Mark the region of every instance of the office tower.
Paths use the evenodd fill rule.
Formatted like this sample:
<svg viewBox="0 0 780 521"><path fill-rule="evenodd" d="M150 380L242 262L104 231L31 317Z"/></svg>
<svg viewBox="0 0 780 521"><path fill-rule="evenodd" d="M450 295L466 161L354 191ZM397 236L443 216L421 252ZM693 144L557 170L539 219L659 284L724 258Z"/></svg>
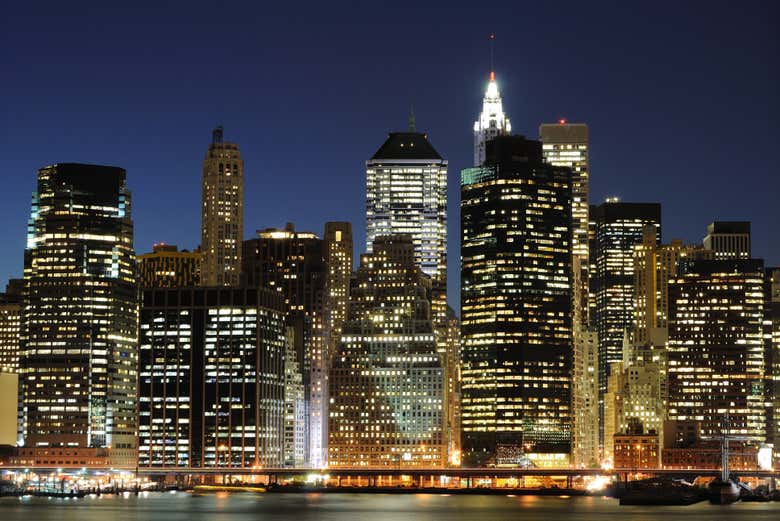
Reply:
<svg viewBox="0 0 780 521"><path fill-rule="evenodd" d="M325 262L327 266L325 309L325 320L330 337L328 343L329 356L333 354L337 346L343 324L346 319L348 311L350 283L353 269L353 243L351 222L329 222L325 224L324 245Z"/></svg>
<svg viewBox="0 0 780 521"><path fill-rule="evenodd" d="M218 467L247 468L261 466L283 466L285 362L285 306L282 298L271 290L252 288L226 288L218 286L194 288L152 288L143 291L140 318L139 403L139 440L138 465L142 467Z"/></svg>
<svg viewBox="0 0 780 521"><path fill-rule="evenodd" d="M511 124L509 118L504 114L502 100L495 77L495 72L491 70L489 76L489 80L483 100L483 107L477 121L475 121L473 129L474 135L474 167L482 166L486 158L486 146L489 141L499 136L511 135Z"/></svg>
<svg viewBox="0 0 780 521"><path fill-rule="evenodd" d="M20 334L21 323L23 279L11 279L6 287L5 293L0 294L0 372L18 373L19 368Z"/></svg>
<svg viewBox="0 0 780 521"><path fill-rule="evenodd" d="M595 263L595 273L591 273L591 285L595 298L595 307L591 320L598 336L599 350L599 386L600 418L603 418L603 395L606 390L611 363L622 361L623 343L626 330L634 326L634 246L642 243L646 225L653 225L657 231L656 241L660 243L661 231L661 209L658 203L625 203L609 198L604 204L591 207L590 214L594 224L594 237L591 243L591 263Z"/></svg>
<svg viewBox="0 0 780 521"><path fill-rule="evenodd" d="M504 136L488 143L484 166L462 170L461 176L461 349L462 439L468 462L474 464L522 452L540 465L566 465L571 446L572 293L571 206L571 170L543 162L541 143L516 136Z"/></svg>
<svg viewBox="0 0 780 521"><path fill-rule="evenodd" d="M572 245L573 253L580 258L580 279L583 286L581 299L576 303L581 309L581 322L585 327L588 323L587 310L587 297L589 257L588 225L589 221L589 180L588 147L589 137L587 124L567 123L564 119L555 124L543 124L538 128L545 161L556 166L563 166L572 170L572 216L573 224Z"/></svg>
<svg viewBox="0 0 780 521"><path fill-rule="evenodd" d="M66 447L81 456L108 452L108 463L115 465L134 465L136 453L137 338L138 310L130 192L127 187L125 169L107 166L61 163L40 169L29 222L25 263L25 292L22 322L20 363L23 416L22 436L26 447L39 448Z"/></svg>
<svg viewBox="0 0 780 521"><path fill-rule="evenodd" d="M764 313L764 345L766 361L767 419L767 441L775 446L774 458L776 463L780 463L780 436L780 267L766 268L764 287L765 308Z"/></svg>
<svg viewBox="0 0 780 521"><path fill-rule="evenodd" d="M366 200L367 252L372 252L373 244L377 237L395 234L408 234L412 236L415 254L415 260L425 274L431 277L433 285L433 314L438 325L446 321L446 261L447 243L446 236L447 222L447 160L443 159L428 140L426 134L410 131L390 133L388 138L366 164Z"/></svg>
<svg viewBox="0 0 780 521"><path fill-rule="evenodd" d="M447 319L446 326L440 329L443 336L443 342L446 348L442 357L446 380L445 397L445 405L447 413L445 435L447 436L448 444L449 463L456 466L460 465L462 457L461 440L461 396L460 391L461 383L460 362L461 356L460 323L453 309L447 305Z"/></svg>
<svg viewBox="0 0 780 521"><path fill-rule="evenodd" d="M329 465L333 467L441 467L447 464L446 414L445 405L446 381L442 361L437 351L431 312L431 281L416 265L413 241L409 235L393 235L376 238L371 252L362 256L351 291L349 315L343 329L339 351L332 364L330 392Z"/></svg>
<svg viewBox="0 0 780 521"><path fill-rule="evenodd" d="M672 240L670 244L658 244L656 225L646 225L643 231L642 242L634 247L634 326L631 339L634 344L651 344L664 348L668 333L668 280L675 277L680 263L693 258L702 259L710 255L699 246L685 245L679 240Z"/></svg>
<svg viewBox="0 0 780 521"><path fill-rule="evenodd" d="M668 416L670 420L699 423L702 436L719 436L725 413L730 415L730 433L763 443L766 433L764 383L764 348L762 335L764 262L756 259L724 259L719 260L696 260L682 264L680 274L669 281L669 333L668 350L669 392Z"/></svg>
<svg viewBox="0 0 780 521"><path fill-rule="evenodd" d="M598 347L597 336L595 332L586 330L579 335L575 335L574 342L572 386L572 463L577 467L596 467L599 462L598 426L599 422L598 405Z"/></svg>
<svg viewBox="0 0 780 521"><path fill-rule="evenodd" d="M154 244L152 253L138 255L139 279L141 288L169 288L197 286L201 285L201 274L202 256L200 251L190 252L186 250L179 251L176 245Z"/></svg>
<svg viewBox="0 0 780 521"><path fill-rule="evenodd" d="M228 285L238 285L240 276L243 232L243 174L244 166L237 143L223 142L223 130L220 125L212 132L212 142L209 146L203 164L202 197L202 239L201 248L203 255L203 260L201 281L204 286Z"/></svg>
<svg viewBox="0 0 780 521"><path fill-rule="evenodd" d="M306 410L306 398L301 365L295 350L294 337L294 328L287 326L287 331L284 371L285 376L284 391L284 466L298 468L305 466L307 449L306 444L306 427L307 423Z"/></svg>
<svg viewBox="0 0 780 521"><path fill-rule="evenodd" d="M715 259L751 259L750 222L742 221L716 221L708 225L707 230L707 234L703 240L703 244L706 249L712 250L715 254Z"/></svg>
<svg viewBox="0 0 780 521"><path fill-rule="evenodd" d="M296 354L303 376L306 412L306 466L317 467L325 466L327 435L327 374L328 362L327 343L329 336L325 319L326 284L328 279L328 267L325 262L325 243L314 233L296 231L293 224L289 223L284 229L270 228L257 232L257 237L243 242L242 281L250 287L266 287L280 293L286 303L288 312L288 325L294 329L293 339Z"/></svg>

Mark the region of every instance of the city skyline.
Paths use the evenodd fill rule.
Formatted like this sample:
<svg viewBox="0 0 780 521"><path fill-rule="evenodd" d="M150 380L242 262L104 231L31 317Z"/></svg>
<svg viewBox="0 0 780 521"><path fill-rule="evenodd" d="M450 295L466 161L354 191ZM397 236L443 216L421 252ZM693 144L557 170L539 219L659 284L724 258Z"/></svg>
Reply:
<svg viewBox="0 0 780 521"><path fill-rule="evenodd" d="M0 214L10 232L0 251L0 278L21 277L24 223L38 168L67 160L125 167L135 206L137 254L151 251L153 243L168 242L190 250L199 243L200 162L212 128L222 123L228 136L240 146L245 163L245 239L257 230L295 221L301 230L319 230L323 221L342 220L354 223L356 258L364 245L362 164L388 132L405 129L409 105L414 105L418 128L449 162L449 303L458 310L458 221L457 172L472 164L472 123L478 115L489 73L488 34L496 33L495 69L506 112L515 132L535 140L538 125L564 119L588 123L591 133L591 203L598 204L612 194L628 202L661 202L666 238L699 243L708 222L733 219L753 221L753 254L771 266L780 260L780 244L770 244L778 210L770 201L778 180L769 176L773 166L769 157L746 157L747 146L769 150L778 133L769 123L778 110L771 90L778 72L754 65L772 63L773 47L764 43L770 27L753 19L763 13L743 14L719 5L702 20L685 7L678 20L668 21L676 28L687 27L691 34L670 32L658 50L644 42L660 12L643 22L618 9L638 24L625 50L603 50L595 64L585 54L631 32L627 27L613 28L566 59L572 76L596 66L590 85L563 81L565 75L547 62L561 57L566 47L547 34L548 49L528 46L550 26L552 14L537 6L529 16L532 31L521 38L507 22L469 23L469 30L420 36L419 42L388 45L393 21L421 25L438 11L423 9L417 22L399 13L383 12L383 20L355 30L353 37L332 37L326 50L313 51L309 47L321 32L305 37L283 13L269 13L268 18L282 22L263 39L289 30L290 38L275 42L276 57L261 52L259 61L234 83L210 82L188 87L178 100L181 79L164 68L173 59L184 79L200 70L198 57L211 64L224 51L242 47L227 60L244 67L273 41L232 35L227 24L215 27L222 40L197 43L187 29L178 29L183 45L145 62L146 45L163 47L171 37L162 32L173 13L162 10L159 24L149 28L149 43L141 47L130 31L141 10L107 25L118 35L101 49L90 46L90 37L102 35L105 27L55 40L65 30L55 12L35 27L19 10L9 13L9 42L20 29L41 36L25 46L11 45L15 58L5 65L14 81L2 87L8 101L5 141L9 147L0 164L10 179ZM371 68L377 57L392 61L398 76L421 74L432 63L440 63L445 79L427 81L413 88L396 79L381 87L376 80L386 75L384 68ZM696 39L714 35L728 22L737 42L732 54L712 53L713 41ZM745 108L737 115L713 109L713 100L726 94ZM59 78L55 91L43 84L33 65L49 64L48 74ZM673 135L645 161L638 161L651 136L662 142L664 135ZM465 12L440 13L448 27L466 27ZM129 77L127 84L94 83L94 64L109 79ZM306 142L321 168L310 168L309 154L294 154ZM143 90L135 81L154 75L156 87ZM43 124L41 118L55 110L61 125ZM371 11L357 9L342 24L369 16ZM322 132L330 125L345 128L338 139ZM651 87L639 84L658 72L664 80ZM677 89L694 81L707 95ZM291 110L318 114L303 124ZM308 85L324 84L334 103ZM200 15L190 14L188 28L206 21ZM580 36L571 18L559 23ZM366 50L356 50L354 40L369 40ZM222 93L221 101L207 105L203 99ZM595 10L586 19L602 29ZM458 60L448 60L442 53L449 47ZM686 56L671 53L674 46L686 48ZM89 26L89 15L70 27ZM719 147L726 128L730 147ZM727 185L737 171L743 183ZM61 74L69 64L76 69L66 78ZM627 64L627 55L645 58ZM414 59L398 60L415 49ZM248 15L242 25L260 19ZM303 203L291 208L288 199ZM371 118L358 117L370 109ZM268 103L281 98L278 108ZM62 63L48 63L58 55ZM366 38L372 29L378 37Z"/></svg>

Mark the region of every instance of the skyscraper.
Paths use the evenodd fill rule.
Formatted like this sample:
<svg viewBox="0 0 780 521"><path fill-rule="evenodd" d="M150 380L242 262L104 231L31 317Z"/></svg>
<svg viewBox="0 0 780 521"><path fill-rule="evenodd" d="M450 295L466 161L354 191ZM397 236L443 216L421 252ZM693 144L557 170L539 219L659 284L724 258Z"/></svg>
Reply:
<svg viewBox="0 0 780 521"><path fill-rule="evenodd" d="M764 287L764 298L765 302L764 319L764 344L766 363L767 410L768 414L767 421L767 434L768 442L773 444L775 448L780 447L780 267L766 268ZM774 457L776 463L780 463L780 450L775 450Z"/></svg>
<svg viewBox="0 0 780 521"><path fill-rule="evenodd" d="M347 317L350 293L350 285L353 267L353 243L351 222L329 222L325 224L324 243L324 254L327 267L325 305L325 320L330 337L328 343L329 355L334 354L343 324Z"/></svg>
<svg viewBox="0 0 780 521"><path fill-rule="evenodd" d="M766 433L764 379L763 302L764 262L757 259L723 259L719 260L696 260L682 264L680 274L669 281L669 335L668 350L669 396L668 415L670 420L697 423L702 436L719 436L725 413L730 414L730 434L744 436L756 442L764 442Z"/></svg>
<svg viewBox="0 0 780 521"><path fill-rule="evenodd" d="M407 234L376 238L371 252L362 256L351 293L349 317L344 326L339 349L332 365L330 392L329 465L333 467L441 467L447 463L447 438L444 432L447 413L444 403L447 383L442 359L437 352L431 313L431 282L416 265L412 239Z"/></svg>
<svg viewBox="0 0 780 521"><path fill-rule="evenodd" d="M243 174L244 166L237 144L223 141L223 130L220 125L212 132L212 142L209 146L203 164L202 197L202 238L201 249L203 253L202 282L203 286L238 285L240 276L243 232Z"/></svg>
<svg viewBox="0 0 780 521"><path fill-rule="evenodd" d="M707 234L703 240L703 244L705 248L713 251L715 255L715 259L747 259L751 258L751 253L750 222L742 221L716 221L708 225L707 230Z"/></svg>
<svg viewBox="0 0 780 521"><path fill-rule="evenodd" d="M601 205L591 207L591 217L594 222L595 237L591 242L593 249L589 255L595 260L595 273L591 273L591 284L595 299L595 308L591 320L598 334L599 354L599 386L600 418L603 418L603 395L606 391L611 364L622 360L624 333L634 325L634 246L642 243L646 225L654 226L657 234L656 241L660 243L661 231L661 204L651 203L623 203L611 198Z"/></svg>
<svg viewBox="0 0 780 521"><path fill-rule="evenodd" d="M24 279L11 279L7 285L5 293L0 294L0 372L18 373L19 368L20 338L22 306L22 298Z"/></svg>
<svg viewBox="0 0 780 521"><path fill-rule="evenodd" d="M286 330L284 320L286 309L282 296L265 288L189 288L144 289L140 318L139 405L139 467L219 467L242 468L283 465Z"/></svg>
<svg viewBox="0 0 780 521"><path fill-rule="evenodd" d="M396 234L408 234L412 237L416 262L423 272L431 277L433 286L433 311L435 321L442 324L446 321L447 241L447 160L443 159L428 140L426 134L415 132L413 128L408 132L392 132L371 159L366 162L366 246L368 253L372 252L373 244L378 237Z"/></svg>
<svg viewBox="0 0 780 521"><path fill-rule="evenodd" d="M140 284L142 288L181 287L199 286L201 279L202 256L200 251L189 252L185 250L179 251L177 246L162 243L153 245L153 252L139 255L138 260Z"/></svg>
<svg viewBox="0 0 780 521"><path fill-rule="evenodd" d="M588 234L589 212L589 166L588 162L589 150L589 137L587 124L572 124L561 119L557 124L543 124L538 127L544 158L548 163L569 168L572 172L572 217L573 223L572 246L573 253L579 258L579 279L581 283L577 290L577 297L575 312L584 329L588 325L588 307L587 302L589 278L589 247Z"/></svg>
<svg viewBox="0 0 780 521"><path fill-rule="evenodd" d="M486 156L486 148L487 142L498 136L511 135L511 124L509 118L504 114L502 100L495 77L495 72L491 70L489 76L489 80L483 100L483 105L482 110L478 118L473 127L474 137L474 166L480 166L484 163Z"/></svg>
<svg viewBox="0 0 780 521"><path fill-rule="evenodd" d="M488 143L486 160L483 166L463 170L461 174L461 309L462 433L464 450L470 463L482 463L487 457L506 459L506 455L523 453L543 465L566 464L571 446L572 301L571 196L571 170L543 162L541 143L516 136L497 137Z"/></svg>
<svg viewBox="0 0 780 521"><path fill-rule="evenodd" d="M573 369L572 380L572 463L578 467L593 467L599 463L599 448L598 431L599 419L598 396L598 347L597 336L594 331L585 330L574 336Z"/></svg>
<svg viewBox="0 0 780 521"><path fill-rule="evenodd" d="M87 457L110 448L108 463L116 465L134 465L136 456L137 336L138 310L130 192L127 187L125 169L106 166L62 163L39 169L37 190L34 194L25 255L25 295L22 322L20 363L23 413L22 436L26 447L39 448L65 447L74 450L74 457Z"/></svg>
<svg viewBox="0 0 780 521"><path fill-rule="evenodd" d="M315 467L324 466L326 459L327 427L327 380L328 358L327 342L329 338L325 316L326 285L328 278L328 267L325 262L325 243L313 232L296 231L291 222L283 229L270 228L257 232L257 237L243 242L242 281L250 287L266 287L278 292L284 299L287 309L287 321L293 332L294 349L302 372L305 397L306 419L306 464Z"/></svg>

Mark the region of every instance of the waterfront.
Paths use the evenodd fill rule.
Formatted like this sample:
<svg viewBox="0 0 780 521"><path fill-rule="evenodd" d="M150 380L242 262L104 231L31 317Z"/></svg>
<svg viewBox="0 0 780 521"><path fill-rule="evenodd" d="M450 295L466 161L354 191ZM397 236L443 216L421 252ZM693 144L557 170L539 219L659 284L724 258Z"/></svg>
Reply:
<svg viewBox="0 0 780 521"><path fill-rule="evenodd" d="M477 496L458 496L427 494L405 495L367 494L212 494L199 496L188 493L152 493L94 496L81 499L13 498L0 498L0 518L4 521L29 520L86 521L124 520L163 521L234 521L254 520L285 521L353 521L369 519L376 521L402 520L409 521L467 520L494 521L522 520L526 521L545 520L564 516L569 521L642 521L660 519L680 519L692 521L729 520L774 521L780 517L780 503L739 503L728 506L718 506L705 503L682 507L641 507L619 506L617 500L599 497Z"/></svg>

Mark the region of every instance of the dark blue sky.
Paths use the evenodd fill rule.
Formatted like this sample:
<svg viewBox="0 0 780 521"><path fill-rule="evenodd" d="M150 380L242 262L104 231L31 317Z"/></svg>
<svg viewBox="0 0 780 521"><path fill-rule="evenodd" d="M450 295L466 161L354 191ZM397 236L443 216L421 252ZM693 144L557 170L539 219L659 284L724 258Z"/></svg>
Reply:
<svg viewBox="0 0 780 521"><path fill-rule="evenodd" d="M773 264L780 262L778 51L778 2L469 2L357 2L350 4L333 2L157 3L117 7L111 2L11 2L2 9L0 172L4 180L0 197L0 279L21 275L26 222L38 167L57 162L91 162L125 167L133 194L137 252L149 251L153 242L164 241L191 249L199 243L201 164L213 125L224 124L226 139L239 142L245 162L245 235L290 221L321 234L325 220L352 220L361 252L364 238L364 164L391 130L403 129L413 103L418 125L450 163L450 302L458 304L458 172L472 162L472 124L479 110L489 67L487 35L496 32L496 74L515 132L536 138L538 125L564 117L591 125L592 203L617 194L627 201L661 201L664 237L698 242L712 219L752 220L754 253Z"/></svg>

